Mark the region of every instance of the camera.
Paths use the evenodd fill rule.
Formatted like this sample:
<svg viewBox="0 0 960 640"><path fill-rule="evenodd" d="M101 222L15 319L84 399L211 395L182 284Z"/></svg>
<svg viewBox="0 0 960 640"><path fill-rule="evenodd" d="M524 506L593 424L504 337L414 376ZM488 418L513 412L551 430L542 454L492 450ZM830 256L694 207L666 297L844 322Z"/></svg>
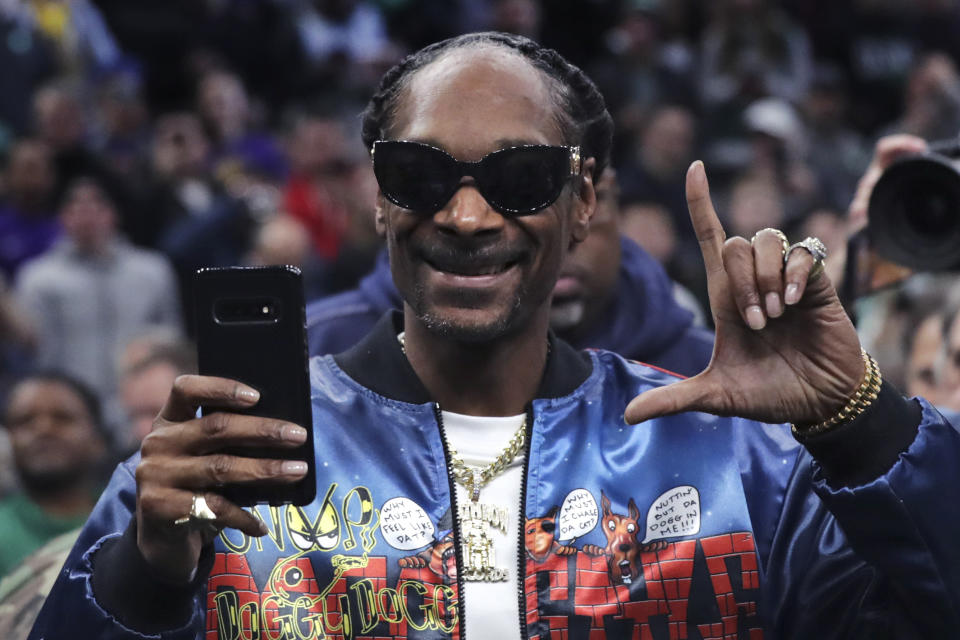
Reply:
<svg viewBox="0 0 960 640"><path fill-rule="evenodd" d="M868 206L869 223L866 232L871 247L880 256L897 264L919 271L947 271L960 270L960 167L956 158L960 157L960 138L930 143L928 153L899 158L886 169L874 187Z"/></svg>

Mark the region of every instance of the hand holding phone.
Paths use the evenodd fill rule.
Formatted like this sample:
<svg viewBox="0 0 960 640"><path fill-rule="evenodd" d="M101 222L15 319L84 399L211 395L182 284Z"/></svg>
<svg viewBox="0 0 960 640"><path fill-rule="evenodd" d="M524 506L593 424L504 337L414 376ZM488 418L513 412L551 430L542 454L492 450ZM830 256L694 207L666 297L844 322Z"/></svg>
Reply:
<svg viewBox="0 0 960 640"><path fill-rule="evenodd" d="M296 450L310 437L307 430L292 423L242 414L257 404L261 396L253 388L229 379L191 375L178 377L151 433L143 440L140 462L136 471L137 487L136 505L137 543L142 555L156 572L172 583L186 583L192 579L202 547L210 542L221 527L236 528L251 536L264 536L267 530L262 522L223 495L223 487L253 483L289 484L302 480L308 472L307 464L292 460L251 458L221 453L226 449L243 447L276 450ZM175 523L190 512L195 496L202 496L217 518L206 527ZM197 418L197 409L202 405L216 405L221 411Z"/></svg>
<svg viewBox="0 0 960 640"><path fill-rule="evenodd" d="M200 270L196 286L199 376L179 376L151 432L143 442L137 474L137 501L138 545L144 557L158 573L175 582L188 582L197 566L200 550L224 526L257 536L267 533L262 522L239 507L261 502L307 504L315 497L314 461L302 290L298 270L291 267ZM189 513L198 495L217 517L206 527L174 523Z"/></svg>

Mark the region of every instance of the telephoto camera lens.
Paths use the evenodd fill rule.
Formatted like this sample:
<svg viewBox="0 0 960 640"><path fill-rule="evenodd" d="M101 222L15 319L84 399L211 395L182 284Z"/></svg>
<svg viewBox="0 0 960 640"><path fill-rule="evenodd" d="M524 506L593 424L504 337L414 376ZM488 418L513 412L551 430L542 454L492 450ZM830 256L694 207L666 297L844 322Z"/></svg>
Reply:
<svg viewBox="0 0 960 640"><path fill-rule="evenodd" d="M943 271L960 270L960 175L954 161L942 153L931 152L926 154L901 158L890 165L875 185L869 203L867 233L871 247L881 256L891 261L918 271ZM949 149L956 151L957 144L952 140Z"/></svg>

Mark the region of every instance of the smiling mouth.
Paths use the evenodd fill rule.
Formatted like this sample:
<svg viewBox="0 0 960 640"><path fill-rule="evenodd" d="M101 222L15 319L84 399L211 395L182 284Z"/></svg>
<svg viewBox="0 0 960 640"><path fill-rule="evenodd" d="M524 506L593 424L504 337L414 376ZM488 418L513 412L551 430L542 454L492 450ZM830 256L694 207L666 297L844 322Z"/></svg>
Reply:
<svg viewBox="0 0 960 640"><path fill-rule="evenodd" d="M437 271L454 275L470 277L493 276L507 271L519 263L517 260L512 260L491 264L451 263L442 263L436 262L426 259L426 263L432 268Z"/></svg>

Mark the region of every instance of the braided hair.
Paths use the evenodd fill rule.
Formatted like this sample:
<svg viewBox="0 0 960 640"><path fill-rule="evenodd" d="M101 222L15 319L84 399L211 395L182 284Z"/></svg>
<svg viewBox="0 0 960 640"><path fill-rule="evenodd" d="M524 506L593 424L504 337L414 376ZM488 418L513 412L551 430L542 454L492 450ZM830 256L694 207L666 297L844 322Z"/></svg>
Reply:
<svg viewBox="0 0 960 640"><path fill-rule="evenodd" d="M566 144L580 147L583 159L594 157L593 179L597 180L609 162L612 141L613 123L602 96L593 82L577 67L571 64L553 49L543 47L530 39L518 35L496 32L483 32L462 35L432 44L406 57L384 74L377 90L362 114L362 140L368 151L376 140L387 138L399 103L399 99L414 73L449 52L470 47L495 46L507 49L518 54L543 73L557 87L558 115L562 135Z"/></svg>

